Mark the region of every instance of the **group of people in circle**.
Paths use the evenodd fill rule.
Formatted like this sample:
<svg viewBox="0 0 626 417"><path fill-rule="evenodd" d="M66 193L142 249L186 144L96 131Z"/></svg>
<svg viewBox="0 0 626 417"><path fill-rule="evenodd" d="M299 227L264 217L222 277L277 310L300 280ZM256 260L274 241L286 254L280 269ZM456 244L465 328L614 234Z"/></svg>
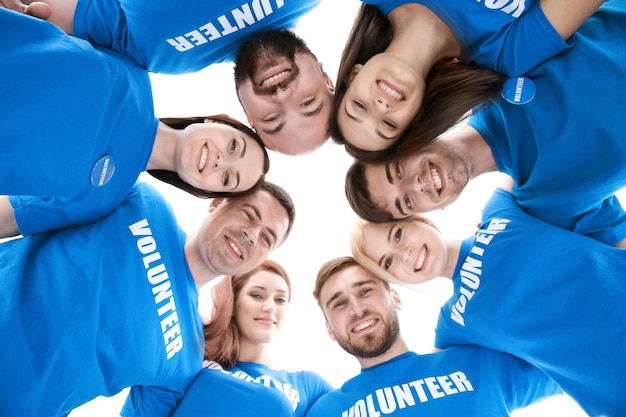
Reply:
<svg viewBox="0 0 626 417"><path fill-rule="evenodd" d="M449 1L363 0L344 49L335 83L294 29L300 17L315 8L320 0L238 0L217 4L103 0L41 1L0 0L3 123L0 167L0 238L17 237L0 244L0 329L8 338L0 369L0 408L9 415L62 415L100 395L111 396L130 386L122 416L275 415L319 416L450 415L502 416L555 394L568 393L590 417L625 415L626 327L619 325L626 314L626 215L615 193L626 186L625 96L620 84L626 77L626 6L619 0ZM270 349L290 302L291 286L287 271L267 257L289 237L297 209L285 189L264 179L272 164L267 149L290 155L313 152L330 138L355 159L345 178L346 199L360 218L349 237L352 255L335 258L321 266L312 292L325 318L329 336L358 360L363 372L336 388L314 372L277 370L271 364ZM187 74L219 62L233 62L236 93L248 119L246 124L224 115L156 119L149 73ZM432 354L412 353L401 335L397 312L402 303L392 285L415 286L439 276L453 280L453 296L441 307ZM445 238L424 213L450 205L474 177L496 170L507 175L485 206L477 233L462 240ZM198 197L211 199L208 216L194 233L183 233L166 199L152 186L137 179L142 171ZM212 290L213 316L204 324L198 312L198 288L221 277Z"/></svg>

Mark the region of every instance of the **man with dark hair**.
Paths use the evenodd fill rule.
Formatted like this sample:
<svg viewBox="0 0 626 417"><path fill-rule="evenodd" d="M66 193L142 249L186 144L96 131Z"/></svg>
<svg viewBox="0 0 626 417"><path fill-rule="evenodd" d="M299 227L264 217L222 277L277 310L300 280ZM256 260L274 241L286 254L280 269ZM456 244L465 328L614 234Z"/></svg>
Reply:
<svg viewBox="0 0 626 417"><path fill-rule="evenodd" d="M48 19L66 32L127 56L149 71L157 73L179 74L198 71L214 63L235 61L238 97L251 125L270 149L292 155L308 152L318 148L327 140L334 85L316 57L292 31L301 17L319 5L320 0L269 0L265 1L235 0L208 3L204 0L187 0L184 5L166 0L137 0L130 2L91 0L46 0L26 6L24 0L0 0L0 6Z"/></svg>
<svg viewBox="0 0 626 417"><path fill-rule="evenodd" d="M240 274L256 267L285 240L294 221L294 204L284 190L269 183L244 196L213 199L206 219L196 232L186 235L178 225L169 204L151 185L138 181L124 201L111 214L100 221L11 240L0 244L0 332L11 337L0 362L0 410L11 416L65 416L73 409L97 397L114 395L126 387L131 387L122 416L169 416L201 368L204 346L202 322L198 312L198 290L204 284L221 275Z"/></svg>

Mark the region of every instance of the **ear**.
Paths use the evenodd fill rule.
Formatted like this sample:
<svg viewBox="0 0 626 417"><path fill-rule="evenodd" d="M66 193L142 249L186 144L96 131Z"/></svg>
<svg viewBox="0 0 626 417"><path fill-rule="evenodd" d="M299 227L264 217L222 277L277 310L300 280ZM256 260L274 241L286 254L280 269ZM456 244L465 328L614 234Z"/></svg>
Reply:
<svg viewBox="0 0 626 417"><path fill-rule="evenodd" d="M322 71L322 76L328 89L333 93L334 93L335 89L335 85L331 78L329 76L323 69L321 62L320 64L320 68Z"/></svg>
<svg viewBox="0 0 626 417"><path fill-rule="evenodd" d="M328 322L326 321L325 323L328 334L331 339L331 340L336 341L336 339L332 330Z"/></svg>
<svg viewBox="0 0 626 417"><path fill-rule="evenodd" d="M351 83L356 75L360 72L363 67L363 65L361 64L355 64L350 72L348 82Z"/></svg>
<svg viewBox="0 0 626 417"><path fill-rule="evenodd" d="M209 207L209 213L213 212L219 205L223 203L224 199L223 197L216 197L212 199L210 204Z"/></svg>
<svg viewBox="0 0 626 417"><path fill-rule="evenodd" d="M402 308L402 302L400 297L398 293L395 289L392 289L391 292L392 299L394 303L394 308L395 306L396 310L401 310Z"/></svg>

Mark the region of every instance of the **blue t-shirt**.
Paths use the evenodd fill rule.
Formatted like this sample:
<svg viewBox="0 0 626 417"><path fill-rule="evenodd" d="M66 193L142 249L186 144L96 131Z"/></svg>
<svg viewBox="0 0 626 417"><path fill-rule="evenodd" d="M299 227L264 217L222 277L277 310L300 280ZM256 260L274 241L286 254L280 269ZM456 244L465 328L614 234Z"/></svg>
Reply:
<svg viewBox="0 0 626 417"><path fill-rule="evenodd" d="M206 415L258 416L261 411L263 415L272 416L282 415L288 416L302 417L314 402L333 387L317 374L307 371L292 372L272 369L264 365L251 362L239 362L232 368L226 370L214 362L209 362L192 384L173 417L178 417ZM218 380L222 384L219 388L215 388ZM206 410L202 413L196 413L196 410ZM275 398L278 394L280 401Z"/></svg>
<svg viewBox="0 0 626 417"><path fill-rule="evenodd" d="M468 62L473 61L483 68L488 68L512 76L524 74L537 65L569 47L569 42L565 42L555 30L545 16L538 2L534 0L518 1L506 1L426 0L411 1L403 0L361 0L365 3L374 5L386 15L392 10L406 3L417 3L426 7L447 25L454 35L461 47L461 59Z"/></svg>
<svg viewBox="0 0 626 417"><path fill-rule="evenodd" d="M481 226L476 235L464 241L453 278L454 294L442 307L436 330L436 348L465 344L480 345L517 356L543 370L590 415L623 416L626 409L626 397L622 394L626 383L626 329L623 323L626 316L626 249L613 248L589 238L553 226L528 215L518 206L510 193L497 189L485 208Z"/></svg>
<svg viewBox="0 0 626 417"><path fill-rule="evenodd" d="M527 74L536 87L537 93L533 100L524 105L517 105L501 100L473 116L469 122L482 136L491 148L499 170L510 175L516 182L513 192L521 206L531 214L550 223L613 245L626 237L626 215L614 193L626 186L626 116L626 95L622 86L626 76L626 2L609 0L573 35L574 46L536 68Z"/></svg>
<svg viewBox="0 0 626 417"><path fill-rule="evenodd" d="M203 416L238 417L257 417L261 414L274 417L293 417L293 412L290 402L284 394L276 389L268 388L261 384L251 383L247 380L233 377L229 372L213 368L205 368L198 375L189 388L185 396L171 417L199 417Z"/></svg>
<svg viewBox="0 0 626 417"><path fill-rule="evenodd" d="M198 71L214 63L233 61L240 44L247 38L261 31L276 29L294 29L300 17L318 5L320 0L271 0L257 1L235 0L223 1L187 0L184 4L167 0L79 0L75 11L73 31L74 35L123 54L135 60L138 64L152 72L174 74L186 73Z"/></svg>
<svg viewBox="0 0 626 417"><path fill-rule="evenodd" d="M201 368L204 343L201 319L197 310L198 291L186 263L183 250L186 236L178 226L169 205L153 187L139 182L120 206L104 219L87 225L67 228L0 243L0 332L5 339L0 360L0 410L6 416L64 416L73 409L97 396L111 396L131 385L128 403L144 412L135 416L169 416L191 382ZM157 398L148 409L142 398L146 392Z"/></svg>
<svg viewBox="0 0 626 417"><path fill-rule="evenodd" d="M2 111L2 127L0 131L0 194L17 195L9 200L14 208L19 231L24 235L96 220L111 212L126 196L140 173L145 169L153 147L158 121L155 117L148 73L128 59L106 50L97 50L84 40L71 37L49 22L0 8L0 49L2 53L0 76L5 80L15 79L17 73L22 81L3 82L0 93L0 107Z"/></svg>
<svg viewBox="0 0 626 417"><path fill-rule="evenodd" d="M379 365L363 369L360 374L347 381L342 387L323 396L310 410L306 417L378 416L382 415L448 417L456 412L464 416L491 417L510 416L510 411L526 406L544 398L561 392L560 388L541 371L521 360L506 354L475 346L468 346L447 349L441 352L423 355L407 352Z"/></svg>

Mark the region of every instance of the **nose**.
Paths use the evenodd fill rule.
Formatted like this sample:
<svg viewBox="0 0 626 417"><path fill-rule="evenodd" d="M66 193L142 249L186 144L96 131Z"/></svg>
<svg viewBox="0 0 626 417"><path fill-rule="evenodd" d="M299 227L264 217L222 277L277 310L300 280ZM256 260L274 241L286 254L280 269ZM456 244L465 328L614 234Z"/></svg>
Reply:
<svg viewBox="0 0 626 417"><path fill-rule="evenodd" d="M291 90L288 85L283 87L278 85L273 94L273 98L279 100L279 101L287 99L291 94Z"/></svg>
<svg viewBox="0 0 626 417"><path fill-rule="evenodd" d="M375 99L374 107L380 112L385 113L390 110L390 105L387 101L380 97Z"/></svg>
<svg viewBox="0 0 626 417"><path fill-rule="evenodd" d="M269 301L263 305L262 310L263 312L272 314L276 313L276 307L273 301Z"/></svg>
<svg viewBox="0 0 626 417"><path fill-rule="evenodd" d="M405 247L401 249L402 253L401 259L406 265L409 261L410 262L412 254L412 249L410 246L406 245Z"/></svg>
<svg viewBox="0 0 626 417"><path fill-rule="evenodd" d="M254 246L255 245L257 241L257 237L258 233L252 228L245 228L241 230L244 238L244 243L246 243L250 245L250 246Z"/></svg>
<svg viewBox="0 0 626 417"><path fill-rule="evenodd" d="M359 318L364 316L367 310L367 306L358 299L354 298L353 297L350 301L350 305L349 312L351 316L355 318Z"/></svg>

